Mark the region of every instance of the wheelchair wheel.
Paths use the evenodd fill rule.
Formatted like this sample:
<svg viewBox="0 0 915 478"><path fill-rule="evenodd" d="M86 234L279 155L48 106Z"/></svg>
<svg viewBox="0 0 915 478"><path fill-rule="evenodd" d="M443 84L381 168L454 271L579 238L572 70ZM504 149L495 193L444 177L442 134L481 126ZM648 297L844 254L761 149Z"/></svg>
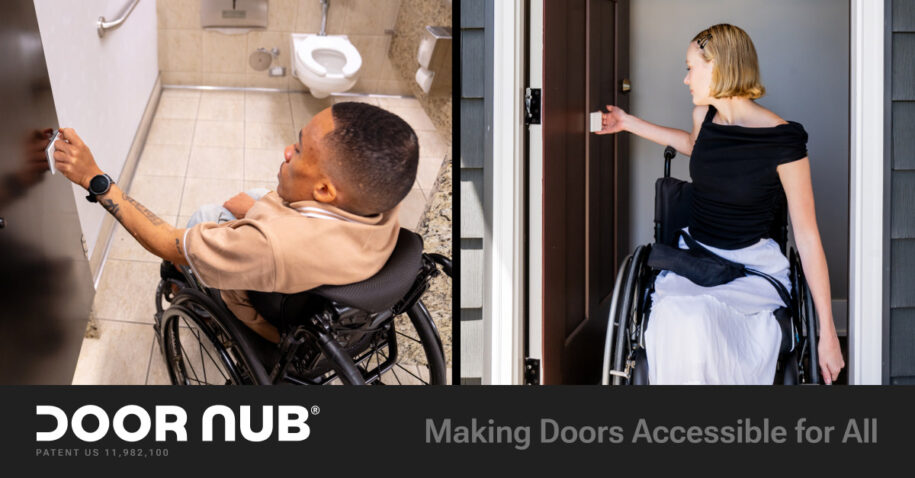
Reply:
<svg viewBox="0 0 915 478"><path fill-rule="evenodd" d="M340 315L331 326L334 344L340 347L347 359L351 358L359 377L364 378L365 384L380 385L442 385L447 383L447 372L444 348L434 321L421 299L411 299L412 305L395 317L391 311L371 314L350 308L336 309ZM335 360L325 351L317 352L314 342L303 347L303 352L293 364L294 370L292 375L285 378L294 383L319 385L346 383L346 375L353 376L350 364ZM428 280L438 263L450 278L450 260L438 254L423 255L427 267L418 277L409 296L420 297L428 288Z"/></svg>
<svg viewBox="0 0 915 478"><path fill-rule="evenodd" d="M446 383L446 369L444 351L440 337L431 316L422 301L417 301L406 313L393 318L387 331L374 336L369 350L355 361L370 374L367 383L377 385L442 385ZM373 369L378 373L372 374Z"/></svg>
<svg viewBox="0 0 915 478"><path fill-rule="evenodd" d="M173 279L169 278L160 280L159 284L158 284L155 297L156 313L156 317L161 317L166 308L174 301L176 295L175 291L187 287L186 283Z"/></svg>
<svg viewBox="0 0 915 478"><path fill-rule="evenodd" d="M217 306L203 294L198 291L183 289L175 296L172 305L161 313L159 324L165 358L172 383L176 385L236 385L264 383L264 373L254 365L251 355L240 342L237 335L220 315Z"/></svg>
<svg viewBox="0 0 915 478"><path fill-rule="evenodd" d="M637 358L645 350L642 342L646 299L642 294L647 294L648 270L646 263L650 247L642 245L638 247L623 263L618 274L613 293L608 320L608 326L605 341L602 380L602 384L606 385L610 384L617 385L630 383Z"/></svg>
<svg viewBox="0 0 915 478"><path fill-rule="evenodd" d="M818 326L817 317L810 290L806 281L799 255L793 247L789 253L790 258L791 276L794 287L794 299L793 310L796 321L794 326L800 333L799 353L798 357L799 383L821 384L817 350Z"/></svg>

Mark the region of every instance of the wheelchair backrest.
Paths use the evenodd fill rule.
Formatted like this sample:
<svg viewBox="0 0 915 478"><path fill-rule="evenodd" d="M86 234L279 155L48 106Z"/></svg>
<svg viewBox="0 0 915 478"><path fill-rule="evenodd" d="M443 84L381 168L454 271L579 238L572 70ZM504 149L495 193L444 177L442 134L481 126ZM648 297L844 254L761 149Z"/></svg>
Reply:
<svg viewBox="0 0 915 478"><path fill-rule="evenodd" d="M327 307L329 301L339 310L353 308L372 313L381 312L393 308L407 293L413 285L422 267L422 240L420 236L408 230L401 228L395 248L388 260L379 272L367 279L353 284L335 286L329 285L294 294L271 292L248 291L249 300L261 316L275 325L295 324Z"/></svg>
<svg viewBox="0 0 915 478"><path fill-rule="evenodd" d="M693 199L692 183L671 177L663 177L656 180L655 217L655 242L677 247L677 232L688 225ZM779 185L779 190L774 207L775 211L768 235L778 243L783 254L786 252L788 238L787 227L788 216L787 201L783 189Z"/></svg>

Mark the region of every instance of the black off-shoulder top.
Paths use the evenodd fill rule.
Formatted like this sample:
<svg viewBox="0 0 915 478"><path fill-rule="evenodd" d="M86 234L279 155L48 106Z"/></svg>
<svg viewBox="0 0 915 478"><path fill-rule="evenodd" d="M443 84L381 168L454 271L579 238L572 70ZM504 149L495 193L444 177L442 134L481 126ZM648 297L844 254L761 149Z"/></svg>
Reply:
<svg viewBox="0 0 915 478"><path fill-rule="evenodd" d="M690 170L694 191L694 200L689 222L690 233L696 240L714 247L733 250L753 245L761 238L768 237L776 201L783 193L776 167L781 164L798 160L807 156L807 133L802 125L793 121L771 127L752 128L735 125L722 125L711 122L717 110L710 105L695 143L690 160Z"/></svg>

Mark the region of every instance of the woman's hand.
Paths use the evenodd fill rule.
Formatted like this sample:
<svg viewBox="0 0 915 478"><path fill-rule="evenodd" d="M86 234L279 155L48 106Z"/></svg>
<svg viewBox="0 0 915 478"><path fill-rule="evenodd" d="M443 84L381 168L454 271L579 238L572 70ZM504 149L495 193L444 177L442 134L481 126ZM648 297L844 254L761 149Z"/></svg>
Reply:
<svg viewBox="0 0 915 478"><path fill-rule="evenodd" d="M833 329L826 333L821 333L819 338L818 349L819 364L824 381L828 386L837 378L841 370L845 365L836 331Z"/></svg>
<svg viewBox="0 0 915 478"><path fill-rule="evenodd" d="M599 135L616 133L625 130L624 123L628 116L628 114L621 108L611 105L606 105L607 112L602 112L602 129L594 133Z"/></svg>
<svg viewBox="0 0 915 478"><path fill-rule="evenodd" d="M60 138L54 142L56 150L53 154L56 169L62 173L69 180L88 190L92 177L103 173L97 165L92 154L87 146L75 132L72 128L60 128Z"/></svg>

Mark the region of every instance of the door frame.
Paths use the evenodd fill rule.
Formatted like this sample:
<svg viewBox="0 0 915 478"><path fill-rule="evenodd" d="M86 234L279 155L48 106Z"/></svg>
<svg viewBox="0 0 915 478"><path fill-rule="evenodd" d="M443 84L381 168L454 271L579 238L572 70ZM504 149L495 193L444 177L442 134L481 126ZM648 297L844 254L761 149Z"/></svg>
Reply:
<svg viewBox="0 0 915 478"><path fill-rule="evenodd" d="M849 268L849 384L882 384L884 369L884 343L888 335L884 293L885 227L884 107L885 65L884 59L885 23L884 2L850 0L851 82L850 89ZM524 303L522 289L525 285L523 219L524 186L519 180L523 171L523 88L524 6L521 0L494 2L494 73L493 158L493 206L493 258L490 265L492 308L484 334L484 383L501 384L522 383L523 357L524 305L539 318L541 299L533 285L540 275L530 277L530 304ZM532 238L529 249L530 271L542 271L542 246ZM536 183L536 168L531 168L531 185ZM539 349L541 343L531 341L531 350ZM532 228L534 214L538 211L531 207Z"/></svg>
<svg viewBox="0 0 915 478"><path fill-rule="evenodd" d="M884 317L884 282L885 212L884 195L885 168L884 131L884 61L885 21L883 1L852 0L850 13L851 43L850 125L849 232L849 358L848 371L850 384L881 384L883 380L883 368L884 340L888 340L888 317Z"/></svg>
<svg viewBox="0 0 915 478"><path fill-rule="evenodd" d="M483 345L484 358L482 384L519 384L523 381L525 288L524 217L524 156L525 152L523 106L524 64L524 26L525 12L523 0L499 0L494 2L493 41L493 114L492 211L492 255L489 265L491 307L489 314L485 314Z"/></svg>
<svg viewBox="0 0 915 478"><path fill-rule="evenodd" d="M527 220L528 228L528 276L527 280L528 292L526 321L527 331L527 347L526 358L539 360L540 366L537 372L542 384L543 370L543 210L543 140L541 124L532 124L527 126L528 200ZM528 59L527 85L533 89L542 89L543 77L543 0L529 0Z"/></svg>

